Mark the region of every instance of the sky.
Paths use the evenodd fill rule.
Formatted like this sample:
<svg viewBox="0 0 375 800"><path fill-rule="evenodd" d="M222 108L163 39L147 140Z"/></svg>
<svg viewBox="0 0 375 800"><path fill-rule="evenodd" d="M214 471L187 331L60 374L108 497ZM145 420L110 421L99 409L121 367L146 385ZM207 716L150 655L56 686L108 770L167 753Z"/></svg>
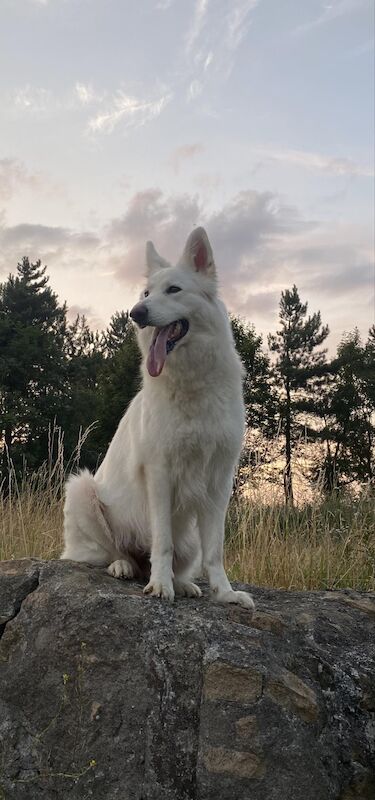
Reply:
<svg viewBox="0 0 375 800"><path fill-rule="evenodd" d="M344 332L358 326L364 338L375 320L374 271L374 0L146 0L0 0L0 281L5 279L25 254L46 264L52 288L68 303L70 317L84 312L93 328L103 328L115 311L132 307L144 282L146 240L152 239L162 256L176 262L194 225L204 225L211 240L218 271L221 293L230 311L253 323L262 336L276 329L280 292L296 284L311 313L319 310L331 330L328 343L332 351Z"/></svg>

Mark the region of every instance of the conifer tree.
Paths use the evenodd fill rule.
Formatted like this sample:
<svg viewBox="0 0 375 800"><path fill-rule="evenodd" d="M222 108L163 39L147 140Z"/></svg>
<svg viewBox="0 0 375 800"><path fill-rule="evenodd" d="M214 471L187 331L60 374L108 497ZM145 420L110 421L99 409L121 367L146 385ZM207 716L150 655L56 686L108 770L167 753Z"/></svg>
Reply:
<svg viewBox="0 0 375 800"><path fill-rule="evenodd" d="M335 371L320 398L319 411L324 424L319 436L326 447L323 463L319 465L323 487L328 492L332 492L355 481L374 483L375 475L375 391L375 349L374 328L371 328L367 344L363 345L358 329L345 334L339 344L335 361Z"/></svg>
<svg viewBox="0 0 375 800"><path fill-rule="evenodd" d="M54 419L64 392L65 375L64 366L64 339L66 327L66 307L59 305L57 297L49 287L46 267L42 267L40 261L32 263L25 256L18 265L16 275L10 275L0 288L0 438L3 443L2 478L6 477L9 457L18 466L22 457L28 458L31 466L37 462L40 449L45 449L49 421Z"/></svg>
<svg viewBox="0 0 375 800"><path fill-rule="evenodd" d="M141 384L140 371L141 358L134 327L127 312L118 312L112 317L107 330L102 337L105 344L106 356L100 378L99 388L100 396L100 421L99 430L103 443L106 447L112 438L121 419L129 404L139 389Z"/></svg>
<svg viewBox="0 0 375 800"><path fill-rule="evenodd" d="M284 494L286 503L293 504L293 485L292 462L293 445L297 434L301 429L297 413L304 411L314 412L314 405L309 402L314 386L326 369L326 351L318 349L325 340L329 332L328 326L322 326L320 312L307 316L308 303L302 303L296 285L292 289L283 291L281 295L279 316L280 328L274 335L269 335L268 340L271 352L276 353L275 378L281 390L280 405L282 428L285 438Z"/></svg>
<svg viewBox="0 0 375 800"><path fill-rule="evenodd" d="M107 356L113 356L121 347L124 343L129 333L129 331L132 326L128 311L122 311L113 313L107 329L102 335L103 347Z"/></svg>
<svg viewBox="0 0 375 800"><path fill-rule="evenodd" d="M245 322L240 318L232 316L231 325L236 346L245 370L243 389L244 393L244 400L246 409L247 425L251 428L259 429L266 437L275 435L277 427L277 414L278 410L275 389L273 383L269 357L263 350L262 337L257 334L254 326Z"/></svg>

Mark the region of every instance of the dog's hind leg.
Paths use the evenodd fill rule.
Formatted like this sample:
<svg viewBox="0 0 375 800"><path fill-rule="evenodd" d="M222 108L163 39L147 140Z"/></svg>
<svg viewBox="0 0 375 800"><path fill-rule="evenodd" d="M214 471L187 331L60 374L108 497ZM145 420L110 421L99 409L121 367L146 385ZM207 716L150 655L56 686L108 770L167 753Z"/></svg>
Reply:
<svg viewBox="0 0 375 800"><path fill-rule="evenodd" d="M72 476L67 480L64 513L64 540L65 546L61 558L102 566L106 566L121 556L114 544L109 527L104 517L103 508L98 495L98 489L93 476L86 470L77 475Z"/></svg>
<svg viewBox="0 0 375 800"><path fill-rule="evenodd" d="M114 561L109 565L107 570L110 575L116 578L123 579L142 578L142 572L133 558L128 554Z"/></svg>

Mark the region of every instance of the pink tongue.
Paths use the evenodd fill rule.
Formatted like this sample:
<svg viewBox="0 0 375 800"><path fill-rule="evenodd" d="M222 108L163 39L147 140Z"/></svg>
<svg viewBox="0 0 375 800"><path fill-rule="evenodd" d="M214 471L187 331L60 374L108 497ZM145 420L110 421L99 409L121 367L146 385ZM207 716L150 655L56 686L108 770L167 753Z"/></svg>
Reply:
<svg viewBox="0 0 375 800"><path fill-rule="evenodd" d="M167 343L173 324L162 328L157 335L155 340L152 341L149 351L147 361L147 367L149 374L153 377L159 376L162 371L167 355Z"/></svg>

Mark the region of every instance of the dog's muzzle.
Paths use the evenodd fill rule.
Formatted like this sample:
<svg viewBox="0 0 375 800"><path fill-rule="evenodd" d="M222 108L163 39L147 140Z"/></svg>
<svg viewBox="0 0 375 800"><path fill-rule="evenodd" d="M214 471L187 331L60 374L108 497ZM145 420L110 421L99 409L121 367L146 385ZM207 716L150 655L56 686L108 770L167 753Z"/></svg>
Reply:
<svg viewBox="0 0 375 800"><path fill-rule="evenodd" d="M148 309L145 304L139 302L134 306L130 312L130 316L139 327L142 328L146 327L149 323L149 316Z"/></svg>

